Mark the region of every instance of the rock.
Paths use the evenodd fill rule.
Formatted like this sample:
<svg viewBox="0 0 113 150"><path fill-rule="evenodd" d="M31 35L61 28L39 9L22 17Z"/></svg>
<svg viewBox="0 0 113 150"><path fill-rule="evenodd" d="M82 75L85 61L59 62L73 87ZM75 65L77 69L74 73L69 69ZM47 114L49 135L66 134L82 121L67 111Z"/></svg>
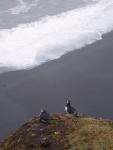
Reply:
<svg viewBox="0 0 113 150"><path fill-rule="evenodd" d="M43 132L44 130L45 129L40 129L40 132Z"/></svg>
<svg viewBox="0 0 113 150"><path fill-rule="evenodd" d="M60 132L54 132L55 135L60 135Z"/></svg>
<svg viewBox="0 0 113 150"><path fill-rule="evenodd" d="M41 147L48 147L52 144L51 143L48 137L45 137L41 139L40 144Z"/></svg>
<svg viewBox="0 0 113 150"><path fill-rule="evenodd" d="M31 137L36 137L38 135L34 133L33 134L32 132Z"/></svg>

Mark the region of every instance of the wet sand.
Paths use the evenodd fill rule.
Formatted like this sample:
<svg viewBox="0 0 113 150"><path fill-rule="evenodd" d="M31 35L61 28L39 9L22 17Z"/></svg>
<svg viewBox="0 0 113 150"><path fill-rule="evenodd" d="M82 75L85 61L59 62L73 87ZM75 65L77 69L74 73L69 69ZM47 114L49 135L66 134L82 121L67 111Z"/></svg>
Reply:
<svg viewBox="0 0 113 150"><path fill-rule="evenodd" d="M27 119L33 115L37 115L42 107L46 108L50 112L64 112L64 108L65 102L68 98L70 98L74 106L81 112L85 114L100 116L106 118L113 118L113 32L104 36L102 40L76 51L71 52L61 57L60 59L48 62L40 66L30 70L15 71L2 74L0 74L0 138L2 138L11 132Z"/></svg>

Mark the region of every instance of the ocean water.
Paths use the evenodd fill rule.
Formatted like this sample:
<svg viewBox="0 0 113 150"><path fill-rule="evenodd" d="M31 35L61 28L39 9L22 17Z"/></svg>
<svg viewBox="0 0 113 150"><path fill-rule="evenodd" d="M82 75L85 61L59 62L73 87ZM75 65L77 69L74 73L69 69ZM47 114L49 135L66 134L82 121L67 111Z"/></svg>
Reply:
<svg viewBox="0 0 113 150"><path fill-rule="evenodd" d="M84 47L81 51L75 51L76 55L65 56L60 60L42 65L42 67L31 70L15 72L11 72L1 75L0 76L0 120L1 118L0 127L0 139L4 137L13 131L34 114L38 115L41 107L45 107L50 112L60 112L64 111L65 102L68 97L72 99L72 103L81 113L109 118L113 118L112 102L113 92L113 79L112 58L113 54L112 49L112 39L113 35L108 34L108 37L101 40L105 34L113 30L113 0L109 1L105 0L34 0L0 0L0 73L22 69L29 69L48 61L56 59L69 52ZM97 43L93 45L94 42ZM102 41L97 42L98 40ZM86 46L90 44L92 45Z"/></svg>
<svg viewBox="0 0 113 150"><path fill-rule="evenodd" d="M73 50L75 50L102 39L102 35L109 32L113 30L113 15L112 17L113 11L113 0L108 1L106 0L100 0L96 1L84 1L85 5L76 4L76 7L59 13L57 14L45 16L32 22L20 24L16 24L16 26L11 28L5 29L0 29L0 67L6 67L13 68L14 70L31 68L39 65L50 60L57 59L63 55ZM38 5L39 1L36 0L29 4L26 4L25 1L19 0L19 4L5 11L13 15L22 15L28 13L32 9Z"/></svg>
<svg viewBox="0 0 113 150"><path fill-rule="evenodd" d="M55 1L57 0L10 0L12 1L5 0L1 0L0 3L0 28L2 29L7 28L11 28L16 26L19 24L25 23L32 22L39 20L39 19L48 15L55 15L65 11L74 9L81 6L86 5L90 2L91 3L94 1L90 0L87 1L83 0L68 0L64 1L59 0Z"/></svg>

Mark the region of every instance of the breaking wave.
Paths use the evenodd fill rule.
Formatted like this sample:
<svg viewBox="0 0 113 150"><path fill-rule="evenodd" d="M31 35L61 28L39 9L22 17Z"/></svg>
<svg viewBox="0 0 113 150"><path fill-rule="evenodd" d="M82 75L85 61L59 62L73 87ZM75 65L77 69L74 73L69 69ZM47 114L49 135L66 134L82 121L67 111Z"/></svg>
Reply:
<svg viewBox="0 0 113 150"><path fill-rule="evenodd" d="M22 25L20 25L17 27L10 29L4 29L0 30L0 67L13 67L16 69L21 69L30 68L50 60L56 59L60 57L64 54L70 51L83 47L96 41L102 39L102 35L109 32L113 30L113 0L107 1L109 0L100 0L94 4L73 10L54 16L49 16L44 18L40 21L35 22Z"/></svg>

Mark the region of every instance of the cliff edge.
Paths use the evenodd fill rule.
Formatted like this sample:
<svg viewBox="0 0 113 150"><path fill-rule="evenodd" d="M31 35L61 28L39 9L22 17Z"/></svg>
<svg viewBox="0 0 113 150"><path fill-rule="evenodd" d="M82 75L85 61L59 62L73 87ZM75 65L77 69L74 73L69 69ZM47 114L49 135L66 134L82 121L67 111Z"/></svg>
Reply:
<svg viewBox="0 0 113 150"><path fill-rule="evenodd" d="M77 117L73 115L67 114L56 113L51 115L51 120L49 124L45 124L41 123L40 122L38 117L34 117L30 120L29 120L18 129L10 136L5 139L4 140L4 141L0 143L0 150L113 150L113 121L100 118L98 118L87 116L81 116Z"/></svg>

